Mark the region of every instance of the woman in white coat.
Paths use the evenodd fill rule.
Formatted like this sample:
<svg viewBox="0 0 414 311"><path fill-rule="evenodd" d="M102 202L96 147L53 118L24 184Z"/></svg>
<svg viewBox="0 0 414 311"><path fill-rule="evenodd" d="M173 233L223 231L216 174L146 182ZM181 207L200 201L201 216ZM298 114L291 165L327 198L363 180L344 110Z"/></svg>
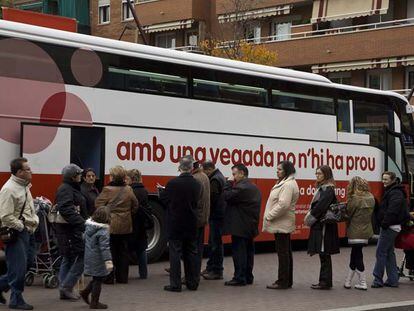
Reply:
<svg viewBox="0 0 414 311"><path fill-rule="evenodd" d="M270 289L287 289L292 287L293 279L293 264L290 234L295 230L295 206L299 196L299 189L296 181L294 177L295 171L294 165L289 161L283 161L277 165L277 173L278 181L271 191L267 202L264 216L263 231L275 234L276 249L278 256L279 267L278 268L278 279L272 284L266 287Z"/></svg>

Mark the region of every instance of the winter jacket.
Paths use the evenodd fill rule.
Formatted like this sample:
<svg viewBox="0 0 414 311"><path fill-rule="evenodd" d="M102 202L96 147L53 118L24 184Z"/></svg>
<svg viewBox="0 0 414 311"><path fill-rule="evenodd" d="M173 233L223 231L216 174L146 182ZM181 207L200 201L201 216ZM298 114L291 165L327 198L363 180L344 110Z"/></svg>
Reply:
<svg viewBox="0 0 414 311"><path fill-rule="evenodd" d="M337 223L329 224L323 224L319 221L326 213L330 205L331 204L336 202L336 198L333 185L327 184L319 187L312 200L310 211L311 216L315 218L316 222L311 227L308 242L308 253L311 255L324 253L325 254L336 254L340 252L339 238L338 233L338 227Z"/></svg>
<svg viewBox="0 0 414 311"><path fill-rule="evenodd" d="M224 218L226 203L224 199L224 189L226 182L225 178L219 169L215 169L209 177L210 183L210 220L218 221L222 221Z"/></svg>
<svg viewBox="0 0 414 311"><path fill-rule="evenodd" d="M108 186L104 187L101 193L97 198L95 203L95 207L108 206L110 210L111 217L110 234L129 234L133 232L132 217L137 212L139 203L134 194L132 188L123 184L116 184L111 182Z"/></svg>
<svg viewBox="0 0 414 311"><path fill-rule="evenodd" d="M167 208L167 231L168 239L172 240L195 239L197 232L197 209L201 191L201 186L190 173L182 173L181 175L170 180L167 184L164 190L160 192L160 199Z"/></svg>
<svg viewBox="0 0 414 311"><path fill-rule="evenodd" d="M97 188L93 185L88 184L85 182L81 184L81 192L84 196L86 200L86 204L89 217L90 216L93 216L92 215L95 210L95 201L99 194L99 192Z"/></svg>
<svg viewBox="0 0 414 311"><path fill-rule="evenodd" d="M274 186L271 191L266 206L263 222L263 231L271 233L292 233L295 229L295 206L299 196L299 190L295 177L291 176L284 180L283 180Z"/></svg>
<svg viewBox="0 0 414 311"><path fill-rule="evenodd" d="M56 233L60 254L68 257L74 256L83 255L84 251L84 242L83 235L85 222L87 218L86 201L80 190L80 184L71 181L65 180L58 189L56 195L56 200L57 208L60 214L67 222L67 224L55 224Z"/></svg>
<svg viewBox="0 0 414 311"><path fill-rule="evenodd" d="M258 234L258 228L261 204L261 194L257 186L250 182L250 180L246 178L234 184L228 183L227 184L224 190L224 197L227 203L225 219L225 234L232 234L230 235L246 238L255 238Z"/></svg>
<svg viewBox="0 0 414 311"><path fill-rule="evenodd" d="M84 272L86 275L98 277L103 277L109 274L105 266L105 262L112 260L110 248L110 244L109 225L105 224L97 223L91 219L87 219L85 226L85 247L84 268Z"/></svg>
<svg viewBox="0 0 414 311"><path fill-rule="evenodd" d="M0 193L0 215L1 225L21 231L25 228L31 233L35 231L39 223L39 219L35 211L33 200L30 190L31 184L24 180L13 175L12 174L8 181L2 186ZM24 223L19 218L22 208L24 208L23 215L25 220Z"/></svg>
<svg viewBox="0 0 414 311"><path fill-rule="evenodd" d="M130 240L130 250L133 251L139 252L145 251L148 245L147 242L147 233L145 227L145 220L144 209L148 209L151 210L148 199L148 192L142 183L132 183L131 187L139 203L139 208L137 212L133 217L133 233Z"/></svg>
<svg viewBox="0 0 414 311"><path fill-rule="evenodd" d="M375 200L373 195L369 192L364 193L357 193L352 196L348 198L347 205L347 235L349 244L367 244L369 239L373 236L373 229L371 220L375 204Z"/></svg>
<svg viewBox="0 0 414 311"><path fill-rule="evenodd" d="M200 198L198 202L197 215L197 225L199 228L203 227L208 224L209 217L210 213L210 182L208 177L205 173L200 170L202 169L198 169L193 172L193 177L200 183L201 187L201 191Z"/></svg>
<svg viewBox="0 0 414 311"><path fill-rule="evenodd" d="M384 188L384 193L380 204L378 208L375 212L376 219L382 228L386 229L390 226L395 225L400 225L410 219L406 192L403 185L396 183Z"/></svg>

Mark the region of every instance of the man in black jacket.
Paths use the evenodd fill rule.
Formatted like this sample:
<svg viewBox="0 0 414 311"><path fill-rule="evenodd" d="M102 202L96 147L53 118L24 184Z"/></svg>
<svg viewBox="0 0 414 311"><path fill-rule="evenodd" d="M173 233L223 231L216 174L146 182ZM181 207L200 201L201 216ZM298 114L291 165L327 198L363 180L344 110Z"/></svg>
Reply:
<svg viewBox="0 0 414 311"><path fill-rule="evenodd" d="M233 183L227 183L224 192L224 197L227 203L225 223L225 232L232 235L232 253L234 265L234 275L232 280L225 282L225 286L242 286L253 283L254 245L254 239L258 234L258 226L260 214L261 200L261 194L258 188L248 180L248 169L244 164L239 164L232 167L232 174L234 179Z"/></svg>
<svg viewBox="0 0 414 311"><path fill-rule="evenodd" d="M374 277L372 288L380 288L384 286L391 287L398 287L398 283L399 277L394 250L395 239L401 230L401 225L409 220L409 213L406 194L404 187L399 183L394 172L384 172L382 176L382 181L384 185L384 193L379 207L375 214L377 221L381 226L379 239L378 240L376 254L376 261L373 273ZM383 283L383 276L386 268L388 280Z"/></svg>
<svg viewBox="0 0 414 311"><path fill-rule="evenodd" d="M209 248L210 250L209 257L206 268L202 273L203 279L212 280L223 279L223 247L222 240L224 220L225 205L224 194L224 188L226 181L219 169L217 169L212 161L207 161L202 164L203 170L208 176L210 181L210 206L209 229Z"/></svg>
<svg viewBox="0 0 414 311"><path fill-rule="evenodd" d="M76 300L80 297L73 291L74 287L81 276L83 272L84 258L84 242L83 235L85 228L85 222L88 216L87 212L86 201L80 190L80 185L82 173L82 169L74 164L69 164L63 168L62 172L63 178L63 182L58 189L56 195L56 202L58 211L64 220L60 223L55 223L56 235L60 253L62 256L62 261L59 272L59 283L60 299L71 300Z"/></svg>
<svg viewBox="0 0 414 311"><path fill-rule="evenodd" d="M191 174L193 167L193 163L187 156L180 160L179 169L181 175L168 182L164 190L160 192L160 199L167 208L167 231L169 242L170 270L170 285L165 286L164 290L176 292L181 292L181 264L180 259L183 258L184 264L186 287L190 290L196 290L198 287L200 271L197 271L197 262L198 258L197 247L197 204L200 197L201 190L201 186Z"/></svg>

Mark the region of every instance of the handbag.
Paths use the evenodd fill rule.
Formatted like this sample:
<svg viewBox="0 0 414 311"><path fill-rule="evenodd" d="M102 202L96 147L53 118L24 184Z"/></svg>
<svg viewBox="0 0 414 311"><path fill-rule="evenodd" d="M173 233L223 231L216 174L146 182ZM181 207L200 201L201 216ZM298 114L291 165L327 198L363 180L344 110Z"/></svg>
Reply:
<svg viewBox="0 0 414 311"><path fill-rule="evenodd" d="M1 226L0 229L0 240L5 244L10 244L16 241L18 236L18 230L5 226ZM24 209L26 205L27 199L27 192L26 190L25 196L25 200L21 209L20 214L18 219L23 221L24 224L24 219L23 215Z"/></svg>
<svg viewBox="0 0 414 311"><path fill-rule="evenodd" d="M47 216L49 223L54 224L68 224L68 223L61 215L58 209L58 205L56 204L50 208L50 209ZM79 215L80 213L80 206L75 206L75 210Z"/></svg>
<svg viewBox="0 0 414 311"><path fill-rule="evenodd" d="M343 203L339 202L340 203L336 203L330 204L330 205L325 215L321 218L320 222L324 224L338 223L339 222L345 221L346 217L346 203L342 202Z"/></svg>

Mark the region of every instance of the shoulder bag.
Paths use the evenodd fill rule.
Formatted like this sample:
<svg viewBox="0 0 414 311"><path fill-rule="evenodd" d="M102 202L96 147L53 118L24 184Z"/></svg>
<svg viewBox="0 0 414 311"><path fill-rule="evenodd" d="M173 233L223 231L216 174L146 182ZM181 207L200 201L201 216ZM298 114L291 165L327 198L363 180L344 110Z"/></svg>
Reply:
<svg viewBox="0 0 414 311"><path fill-rule="evenodd" d="M0 229L0 240L5 244L10 244L16 241L18 236L18 230L5 226L1 226ZM19 218L17 219L22 220L24 225L24 219L23 215L24 209L26 205L27 199L27 192L26 190L25 196L25 200L20 212Z"/></svg>
<svg viewBox="0 0 414 311"><path fill-rule="evenodd" d="M337 202L330 205L325 215L321 218L320 222L326 224L333 223L337 223L345 221L346 217L346 203L342 202Z"/></svg>

